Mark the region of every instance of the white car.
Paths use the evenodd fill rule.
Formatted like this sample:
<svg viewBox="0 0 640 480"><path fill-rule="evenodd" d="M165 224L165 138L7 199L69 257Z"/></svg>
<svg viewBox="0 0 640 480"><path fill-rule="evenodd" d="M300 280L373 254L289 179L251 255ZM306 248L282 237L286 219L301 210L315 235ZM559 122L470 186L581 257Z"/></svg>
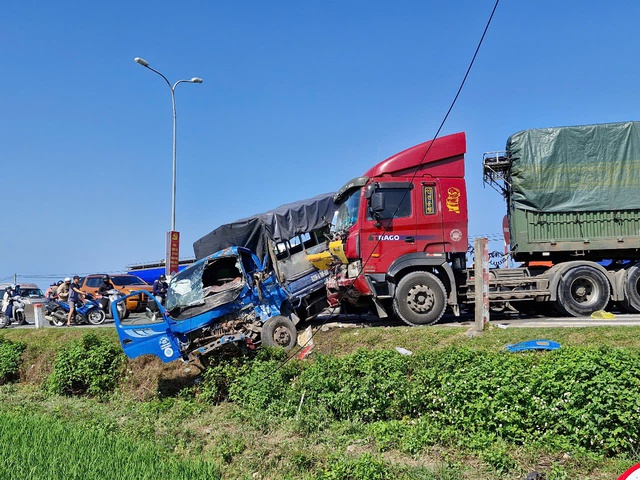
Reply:
<svg viewBox="0 0 640 480"><path fill-rule="evenodd" d="M18 283L20 290L20 294L23 298L25 303L25 313L27 322L31 323L35 323L34 306L36 304L40 304L44 306L46 299L41 289L36 284L30 283ZM6 288L13 284L7 283L2 283L0 286L0 300L3 298Z"/></svg>

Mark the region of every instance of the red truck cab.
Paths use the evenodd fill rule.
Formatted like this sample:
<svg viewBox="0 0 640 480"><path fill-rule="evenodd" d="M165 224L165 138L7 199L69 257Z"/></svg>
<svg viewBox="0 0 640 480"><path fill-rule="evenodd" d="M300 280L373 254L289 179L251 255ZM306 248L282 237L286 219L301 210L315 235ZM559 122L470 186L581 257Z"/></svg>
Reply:
<svg viewBox="0 0 640 480"><path fill-rule="evenodd" d="M467 195L464 174L464 155L466 151L466 138L464 133L456 133L414 146L381 162L346 184L336 193L334 200L339 207L332 222L333 242L329 248L338 262L334 262L327 286L330 305L349 303L359 305L372 301L381 317L389 316L391 307L401 319L410 324L431 324L439 319L447 305L457 306L454 272L450 265L463 270L468 243L468 226ZM407 282L402 280L410 274L414 281Z"/></svg>

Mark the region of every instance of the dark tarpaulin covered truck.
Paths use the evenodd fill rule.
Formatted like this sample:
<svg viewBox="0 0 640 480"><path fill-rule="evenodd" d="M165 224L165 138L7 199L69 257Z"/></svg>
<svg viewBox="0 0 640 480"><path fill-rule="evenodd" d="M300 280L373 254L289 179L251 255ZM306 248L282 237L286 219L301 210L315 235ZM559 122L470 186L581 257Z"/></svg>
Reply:
<svg viewBox="0 0 640 480"><path fill-rule="evenodd" d="M196 261L228 247L239 246L253 251L261 262L274 271L279 282L289 294L297 315L302 319L316 315L326 307L326 293L324 287L328 272L318 270L307 260L307 256L327 249L326 236L330 223L336 209L332 192L283 205L275 209L220 226L193 243Z"/></svg>
<svg viewBox="0 0 640 480"><path fill-rule="evenodd" d="M307 259L307 255L323 251L328 247L325 238L335 207L330 193L283 206L271 211L219 227L194 243L196 262L171 278L164 306L144 292L148 299L147 319L121 319L113 307L114 321L123 349L130 358L152 353L167 363L177 359L207 362L210 355L232 351L248 352L260 345L293 348L297 340L296 324L302 319L317 315L327 305L325 285L327 272L317 270Z"/></svg>

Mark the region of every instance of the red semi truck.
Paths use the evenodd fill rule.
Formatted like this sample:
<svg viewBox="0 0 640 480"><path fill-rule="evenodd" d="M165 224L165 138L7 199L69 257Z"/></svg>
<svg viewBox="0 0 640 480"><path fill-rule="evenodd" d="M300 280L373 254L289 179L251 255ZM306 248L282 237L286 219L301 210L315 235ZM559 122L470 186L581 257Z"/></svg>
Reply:
<svg viewBox="0 0 640 480"><path fill-rule="evenodd" d="M612 301L631 312L640 311L640 122L620 123L528 130L509 136L505 152L484 155L484 181L497 188L505 197L512 257L521 267L492 269L490 273L489 299L493 306L511 305L523 311L552 306L565 315L582 316L604 308ZM381 317L393 315L411 325L428 325L437 322L449 306L457 316L462 306L474 303L474 270L467 267L468 231L468 201L465 177L466 134L456 133L411 147L375 165L361 176L346 183L333 197L338 207L333 222L329 253L309 257L317 267L331 269L326 288L330 305L369 307Z"/></svg>

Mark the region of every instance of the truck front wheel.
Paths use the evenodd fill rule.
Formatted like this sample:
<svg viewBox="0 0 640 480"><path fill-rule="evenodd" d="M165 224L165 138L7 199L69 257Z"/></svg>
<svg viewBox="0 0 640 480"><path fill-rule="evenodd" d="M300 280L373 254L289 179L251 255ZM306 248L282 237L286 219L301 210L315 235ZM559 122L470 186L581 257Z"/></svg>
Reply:
<svg viewBox="0 0 640 480"><path fill-rule="evenodd" d="M282 316L276 316L267 320L263 325L261 334L262 346L281 347L287 351L292 349L295 345L297 341L297 331L295 326L289 318Z"/></svg>
<svg viewBox="0 0 640 480"><path fill-rule="evenodd" d="M573 268L567 271L560 281L558 287L558 293L555 305L560 311L572 316L587 316L596 311L604 309L608 304L610 297L610 285L605 275L595 268L590 266L585 265Z"/></svg>
<svg viewBox="0 0 640 480"><path fill-rule="evenodd" d="M393 306L396 316L409 325L431 325L436 323L442 316L446 307L446 290L441 280L431 273L419 271L410 273L401 279L395 292Z"/></svg>

